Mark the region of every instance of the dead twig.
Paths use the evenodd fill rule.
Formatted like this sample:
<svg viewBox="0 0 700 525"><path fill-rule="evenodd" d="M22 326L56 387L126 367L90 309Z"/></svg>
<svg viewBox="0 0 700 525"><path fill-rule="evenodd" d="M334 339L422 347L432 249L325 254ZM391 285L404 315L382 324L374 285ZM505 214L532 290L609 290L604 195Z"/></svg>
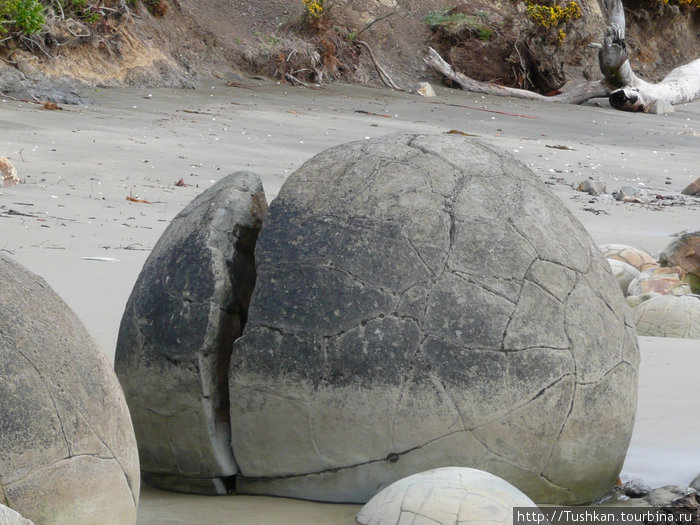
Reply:
<svg viewBox="0 0 700 525"><path fill-rule="evenodd" d="M285 77L291 84L299 86L306 88L311 88L312 86L300 80L289 73L285 73Z"/></svg>
<svg viewBox="0 0 700 525"><path fill-rule="evenodd" d="M387 14L376 19L371 22L358 32L356 33L355 38L359 37L360 35L369 29L376 23L385 19L389 18L397 13L398 13L399 9L398 6L395 10Z"/></svg>
<svg viewBox="0 0 700 525"><path fill-rule="evenodd" d="M359 40L355 40L356 45L364 47L367 51L374 66L376 70L379 75L381 81L388 87L397 91L407 91L394 83L394 82L385 70L381 66L378 62L371 48L367 42Z"/></svg>
<svg viewBox="0 0 700 525"><path fill-rule="evenodd" d="M445 105L447 106L458 107L485 112L499 114L507 116L511 116L520 118L535 119L539 119L538 117L520 114L505 112L497 110L493 110L465 105L441 102L429 102L432 104Z"/></svg>

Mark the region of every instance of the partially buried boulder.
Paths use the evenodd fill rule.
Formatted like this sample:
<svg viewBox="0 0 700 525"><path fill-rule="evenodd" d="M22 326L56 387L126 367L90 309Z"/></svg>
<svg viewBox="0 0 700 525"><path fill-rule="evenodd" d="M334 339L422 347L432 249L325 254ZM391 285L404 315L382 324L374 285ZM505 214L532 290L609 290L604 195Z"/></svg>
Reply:
<svg viewBox="0 0 700 525"><path fill-rule="evenodd" d="M670 337L700 339L700 296L694 295L673 296L669 295L660 295L643 302L632 311L639 335L662 337Z"/></svg>
<svg viewBox="0 0 700 525"><path fill-rule="evenodd" d="M241 472L236 490L321 500L363 502L397 479L432 468L457 465L484 469L509 481L536 501L582 503L601 497L615 482L623 462L633 426L639 354L630 312L604 258L581 225L527 167L510 156L480 142L454 135L397 135L343 145L320 153L291 175L272 204L256 247L257 282L243 336L235 343L230 372L232 446Z"/></svg>
<svg viewBox="0 0 700 525"><path fill-rule="evenodd" d="M139 493L139 473L137 448L127 406L111 365L93 341L77 317L44 281L4 256L0 255L0 426L0 502L41 525L135 524Z"/></svg>
<svg viewBox="0 0 700 525"><path fill-rule="evenodd" d="M357 514L356 521L359 525L387 525L412 524L441 525L489 525L513 523L513 507L528 507L531 517L537 510L536 505L520 491L502 479L489 473L474 469L461 467L446 467L413 475L397 481L374 496ZM544 515L537 513L536 515L544 520Z"/></svg>
<svg viewBox="0 0 700 525"><path fill-rule="evenodd" d="M121 322L115 358L115 367L132 414L140 455L144 481L157 487L188 492L219 494L228 492L237 469L231 450L227 377L232 343L240 334L247 315L248 302L255 282L254 247L267 205L260 180L254 173L238 172L226 177L198 196L178 214L162 235L143 267L132 292Z"/></svg>

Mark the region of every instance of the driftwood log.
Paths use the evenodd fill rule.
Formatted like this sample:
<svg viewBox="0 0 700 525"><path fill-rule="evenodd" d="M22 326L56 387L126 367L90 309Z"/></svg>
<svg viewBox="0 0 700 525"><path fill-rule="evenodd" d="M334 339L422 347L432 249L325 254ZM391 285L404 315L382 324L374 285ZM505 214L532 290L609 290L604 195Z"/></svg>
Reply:
<svg viewBox="0 0 700 525"><path fill-rule="evenodd" d="M549 97L525 90L497 85L475 80L453 69L434 49L429 48L425 60L428 65L466 90L479 93L553 102L579 104L594 98L608 97L611 105L617 109L628 111L643 111L653 113L666 112L670 105L685 103L700 98L700 59L674 69L660 82L656 84L649 83L637 77L629 64L627 46L625 42L625 18L621 0L604 0L608 19L608 23L602 44L590 44L599 48L599 62L603 79L579 85L563 93Z"/></svg>

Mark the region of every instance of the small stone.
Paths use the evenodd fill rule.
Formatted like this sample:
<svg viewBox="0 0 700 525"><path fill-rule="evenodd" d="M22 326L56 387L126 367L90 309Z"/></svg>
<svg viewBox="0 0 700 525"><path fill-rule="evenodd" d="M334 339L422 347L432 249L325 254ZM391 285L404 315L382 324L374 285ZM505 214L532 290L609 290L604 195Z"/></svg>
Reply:
<svg viewBox="0 0 700 525"><path fill-rule="evenodd" d="M700 178L698 178L681 191L682 194L692 196L700 196Z"/></svg>
<svg viewBox="0 0 700 525"><path fill-rule="evenodd" d="M422 82L418 84L416 91L424 97L428 98L432 97L436 97L434 90L430 83L426 82Z"/></svg>
<svg viewBox="0 0 700 525"><path fill-rule="evenodd" d="M633 187L628 185L621 188L613 192L614 198L619 201L623 201L626 198L633 198L641 196L641 193L639 189Z"/></svg>
<svg viewBox="0 0 700 525"><path fill-rule="evenodd" d="M591 195L598 195L606 193L606 188L605 183L599 180L587 179L578 184L577 191L589 193Z"/></svg>
<svg viewBox="0 0 700 525"><path fill-rule="evenodd" d="M4 187L16 184L20 182L15 168L9 160L5 157L0 156L0 176L2 179L2 186Z"/></svg>

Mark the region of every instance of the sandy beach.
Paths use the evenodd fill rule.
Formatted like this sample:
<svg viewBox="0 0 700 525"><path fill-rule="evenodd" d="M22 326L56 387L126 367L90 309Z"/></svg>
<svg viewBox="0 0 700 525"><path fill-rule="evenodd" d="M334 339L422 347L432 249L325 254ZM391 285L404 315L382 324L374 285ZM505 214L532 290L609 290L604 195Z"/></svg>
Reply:
<svg viewBox="0 0 700 525"><path fill-rule="evenodd" d="M602 179L610 192L626 185L647 189L652 195L673 196L700 175L700 102L679 106L669 115L628 114L611 109L604 100L600 105L568 106L511 100L443 89L432 99L380 89L340 86L311 90L250 78L241 88L227 87L223 82L194 90L101 89L87 94L89 106L65 106L59 111L46 111L39 105L0 99L0 154L11 159L23 184L0 189L0 249L45 279L78 315L108 357L113 360L120 319L130 291L148 254L167 224L193 197L228 173L245 169L261 175L269 201L275 196L286 177L313 155L336 144L399 132L441 133L453 129L471 134L508 151L532 167L583 223L597 243L628 243L656 255L670 242L672 234L700 225L700 199L658 201L656 205L623 203L574 191L574 187L589 176ZM637 422L622 479L637 478L652 486L689 483L700 471L700 419L696 417L700 395L700 340L640 338L642 361ZM213 498L169 494L144 487L138 523L350 524L359 507L242 496Z"/></svg>

